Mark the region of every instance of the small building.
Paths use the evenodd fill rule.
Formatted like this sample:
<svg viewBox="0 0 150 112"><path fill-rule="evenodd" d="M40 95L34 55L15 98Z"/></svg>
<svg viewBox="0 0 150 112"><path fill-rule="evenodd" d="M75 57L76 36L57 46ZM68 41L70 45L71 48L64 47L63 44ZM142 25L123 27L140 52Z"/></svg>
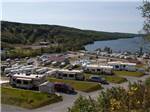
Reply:
<svg viewBox="0 0 150 112"><path fill-rule="evenodd" d="M111 75L113 73L112 69L113 71L113 67L112 66L104 65L98 65L94 64L96 65L92 64L94 65L86 65L84 68L84 69L86 72L99 73L103 73Z"/></svg>
<svg viewBox="0 0 150 112"><path fill-rule="evenodd" d="M136 63L129 63L118 61L114 61L112 62L108 62L108 65L113 66L113 69L116 70L123 70L132 71L136 71Z"/></svg>
<svg viewBox="0 0 150 112"><path fill-rule="evenodd" d="M31 74L19 73L21 74L15 74L11 76L10 77L10 85L12 85L14 87L22 88L29 89L38 88L39 86L40 85L45 82L46 82L46 76L45 75L41 75Z"/></svg>
<svg viewBox="0 0 150 112"><path fill-rule="evenodd" d="M45 82L40 85L39 86L39 90L40 92L49 93L54 93L55 91L54 87L54 83L46 82Z"/></svg>
<svg viewBox="0 0 150 112"><path fill-rule="evenodd" d="M72 70L64 69L60 69L56 71L54 76L57 78L65 79L78 80L84 80L83 70Z"/></svg>

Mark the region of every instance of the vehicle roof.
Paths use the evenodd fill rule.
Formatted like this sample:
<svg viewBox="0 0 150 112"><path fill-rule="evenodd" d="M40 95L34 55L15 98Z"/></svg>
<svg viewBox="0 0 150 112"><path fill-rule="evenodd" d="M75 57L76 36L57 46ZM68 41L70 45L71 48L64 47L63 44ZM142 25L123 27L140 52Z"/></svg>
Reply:
<svg viewBox="0 0 150 112"><path fill-rule="evenodd" d="M35 79L41 78L45 76L43 75L32 74L28 75L24 73L19 73L21 74L15 74L11 77L22 78Z"/></svg>

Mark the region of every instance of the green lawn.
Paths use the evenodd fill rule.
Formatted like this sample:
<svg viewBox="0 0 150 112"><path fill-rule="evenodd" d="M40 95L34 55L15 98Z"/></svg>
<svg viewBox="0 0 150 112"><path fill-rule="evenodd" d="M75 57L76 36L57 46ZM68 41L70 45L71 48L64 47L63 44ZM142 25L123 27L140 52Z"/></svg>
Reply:
<svg viewBox="0 0 150 112"><path fill-rule="evenodd" d="M65 80L53 78L49 78L47 79L51 82L61 82L71 85L74 89L85 92L91 92L97 90L102 89L101 85L97 83L93 82L80 81L70 80Z"/></svg>
<svg viewBox="0 0 150 112"><path fill-rule="evenodd" d="M140 77L144 75L144 74L140 72L136 72L124 71L114 71L114 74L117 75L123 76L127 76Z"/></svg>
<svg viewBox="0 0 150 112"><path fill-rule="evenodd" d="M57 102L62 101L62 97L60 96L58 96L54 94L41 93L37 91L26 90L13 88L1 87L1 100L2 104L5 104L17 106L30 109L37 108L45 105L50 104Z"/></svg>
<svg viewBox="0 0 150 112"><path fill-rule="evenodd" d="M98 75L102 77L107 81L111 83L114 83L119 84L127 81L126 78L120 77L115 75L109 76L111 75L107 75L101 74L103 75ZM87 79L92 75L96 75L94 74L86 73L84 74L86 79Z"/></svg>
<svg viewBox="0 0 150 112"><path fill-rule="evenodd" d="M119 84L127 81L127 79L122 77L117 76L113 75L115 76L104 76L104 77L108 82L113 83Z"/></svg>

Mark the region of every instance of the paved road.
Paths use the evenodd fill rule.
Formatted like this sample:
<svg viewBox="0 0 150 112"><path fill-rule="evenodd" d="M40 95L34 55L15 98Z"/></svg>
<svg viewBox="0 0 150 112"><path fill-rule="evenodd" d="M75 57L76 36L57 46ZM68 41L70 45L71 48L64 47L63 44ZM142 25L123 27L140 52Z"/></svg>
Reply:
<svg viewBox="0 0 150 112"><path fill-rule="evenodd" d="M74 102L80 94L81 95L87 97L91 96L92 98L96 98L99 94L100 92L105 90L109 88L116 87L122 87L127 88L128 86L128 82L124 82L126 83L118 84L113 84L107 85L103 85L104 89L103 90L99 90L94 92L89 93L79 92L79 90L77 95L70 95L62 94L63 98L63 101L58 103L53 104L45 106L44 107L32 110L28 110L21 108L7 105L3 105L2 103L2 112L67 112L67 108L72 106ZM132 83L137 82L139 80L143 81L147 78L150 77L150 75L146 75L144 76L139 78L137 77L138 78L133 77L125 76L127 79L128 80Z"/></svg>

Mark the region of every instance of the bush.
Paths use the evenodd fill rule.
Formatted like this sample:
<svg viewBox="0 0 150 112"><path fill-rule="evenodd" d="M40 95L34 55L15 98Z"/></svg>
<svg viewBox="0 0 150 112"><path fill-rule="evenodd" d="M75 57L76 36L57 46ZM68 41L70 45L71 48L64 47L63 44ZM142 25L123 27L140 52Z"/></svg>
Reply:
<svg viewBox="0 0 150 112"><path fill-rule="evenodd" d="M109 89L104 92L104 91L98 96L97 100L95 100L91 98L85 98L81 96L76 100L72 108L69 108L68 112L149 112L150 110L150 86L148 86L139 82L138 83L130 84L129 83L129 88L130 89L126 90L123 88L113 88Z"/></svg>

